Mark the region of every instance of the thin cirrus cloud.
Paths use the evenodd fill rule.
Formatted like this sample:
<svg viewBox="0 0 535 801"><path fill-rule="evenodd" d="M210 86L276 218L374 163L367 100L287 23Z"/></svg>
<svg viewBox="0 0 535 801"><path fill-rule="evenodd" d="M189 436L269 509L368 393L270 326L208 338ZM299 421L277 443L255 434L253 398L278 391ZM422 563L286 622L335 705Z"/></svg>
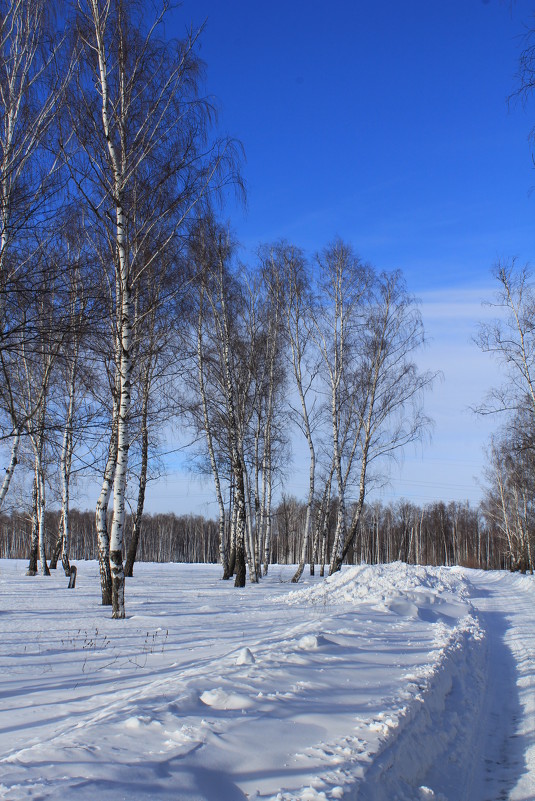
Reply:
<svg viewBox="0 0 535 801"><path fill-rule="evenodd" d="M489 285L478 288L461 286L421 293L421 310L427 337L427 344L420 354L417 362L421 368L440 372L433 389L426 397L425 408L433 423L430 440L406 452L401 463L392 467L389 485L376 494L384 500L396 500L403 498L419 503L443 500L469 501L475 504L481 499L486 457L485 447L500 421L494 418L480 416L473 409L480 404L491 387L501 383L502 378L499 366L488 354L482 353L475 342L479 324L487 322L496 317L496 309L483 304L483 300L491 299L494 291Z"/></svg>

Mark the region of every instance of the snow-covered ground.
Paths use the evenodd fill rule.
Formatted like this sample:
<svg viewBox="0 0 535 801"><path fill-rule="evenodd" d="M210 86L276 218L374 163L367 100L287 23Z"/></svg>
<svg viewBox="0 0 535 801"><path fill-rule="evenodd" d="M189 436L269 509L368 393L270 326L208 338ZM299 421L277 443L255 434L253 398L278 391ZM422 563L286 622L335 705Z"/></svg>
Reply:
<svg viewBox="0 0 535 801"><path fill-rule="evenodd" d="M180 801L236 801L247 798L311 801L322 799L380 801L444 799L474 801L535 799L535 581L530 577L456 569L412 567L403 564L345 569L330 580L306 578L297 588L289 582L293 568L272 567L260 584L239 590L221 580L218 566L136 565L136 577L127 581L127 620L115 622L100 604L97 563L78 563L77 587L73 592L59 569L51 578L25 576L26 562L0 561L0 797L9 800L115 801L149 799Z"/></svg>

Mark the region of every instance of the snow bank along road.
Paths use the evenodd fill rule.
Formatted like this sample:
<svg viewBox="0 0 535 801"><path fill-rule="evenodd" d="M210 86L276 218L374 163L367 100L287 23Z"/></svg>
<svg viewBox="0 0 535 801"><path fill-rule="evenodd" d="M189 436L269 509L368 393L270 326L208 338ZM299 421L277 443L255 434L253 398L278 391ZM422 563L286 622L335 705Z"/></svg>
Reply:
<svg viewBox="0 0 535 801"><path fill-rule="evenodd" d="M100 607L97 563L80 563L77 588L71 591L61 571L50 578L27 578L23 561L0 563L0 798L10 801L60 799L67 801L163 799L171 801L235 801L252 798L276 801L334 799L373 801L535 799L535 583L531 577L455 569L394 565L348 568L327 581L309 578L297 588L289 583L293 569L273 567L260 584L239 590L221 580L218 566L140 565L127 585L127 621L111 621L109 609Z"/></svg>

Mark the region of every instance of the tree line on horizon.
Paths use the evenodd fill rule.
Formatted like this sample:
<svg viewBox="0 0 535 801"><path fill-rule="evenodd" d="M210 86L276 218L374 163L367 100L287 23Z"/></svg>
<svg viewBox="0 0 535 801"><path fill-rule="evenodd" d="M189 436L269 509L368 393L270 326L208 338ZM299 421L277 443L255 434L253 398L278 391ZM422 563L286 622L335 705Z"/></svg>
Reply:
<svg viewBox="0 0 535 801"><path fill-rule="evenodd" d="M378 502L364 505L357 536L345 559L346 564L372 564L402 561L412 564L458 566L483 569L514 570L520 569L512 554L506 536L483 515L482 508L472 507L469 502L436 502L420 505L401 500L385 504ZM219 525L217 520L193 514L156 513L143 515L143 536L139 542L138 561L145 562L220 563ZM269 556L269 565L296 565L301 557L303 537L307 514L306 502L285 494L274 507ZM31 525L31 516L18 512L0 515L0 558L26 559ZM98 558L98 546L93 513L70 510L71 556L73 560L94 560ZM329 570L325 554L330 553L335 537L338 508L334 498L321 531L315 533L306 551L306 569L312 574L324 575ZM60 511L48 511L44 517L50 556L49 568L56 569L60 557L57 535L61 523ZM133 515L126 515L126 541L131 540L134 524ZM229 544L230 528L227 521L224 534Z"/></svg>

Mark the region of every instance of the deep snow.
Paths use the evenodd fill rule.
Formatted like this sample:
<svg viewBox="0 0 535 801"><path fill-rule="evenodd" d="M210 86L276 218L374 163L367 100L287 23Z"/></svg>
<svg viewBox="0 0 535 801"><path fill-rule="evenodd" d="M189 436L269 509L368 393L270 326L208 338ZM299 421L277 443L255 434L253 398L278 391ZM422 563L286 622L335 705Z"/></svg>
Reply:
<svg viewBox="0 0 535 801"><path fill-rule="evenodd" d="M413 567L402 564L349 568L328 580L306 578L297 588L289 582L293 568L272 567L260 584L239 590L221 580L219 566L139 564L127 585L127 620L111 621L110 610L99 606L98 564L78 562L77 588L69 591L62 570L50 577L25 577L26 562L3 560L0 564L0 797L14 801L25 799L95 801L158 799L178 801L236 801L249 798L310 801L322 799L490 801L535 799L535 583L531 577L448 568Z"/></svg>

